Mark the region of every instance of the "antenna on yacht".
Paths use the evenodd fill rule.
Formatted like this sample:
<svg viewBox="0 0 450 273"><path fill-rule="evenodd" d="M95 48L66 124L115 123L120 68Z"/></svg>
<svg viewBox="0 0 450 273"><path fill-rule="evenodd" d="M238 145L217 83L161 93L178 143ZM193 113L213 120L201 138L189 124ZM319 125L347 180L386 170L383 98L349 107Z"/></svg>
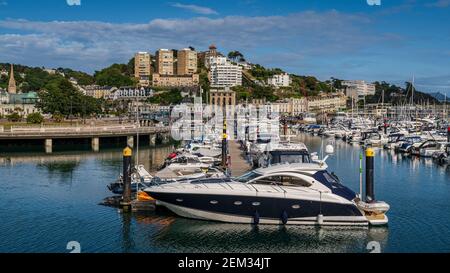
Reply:
<svg viewBox="0 0 450 273"><path fill-rule="evenodd" d="M136 123L137 121L136 132L137 137L136 140L136 161L135 163L136 167L136 171L138 170L139 166L139 131L140 127L139 114L139 108L138 99L136 96ZM138 199L139 191L139 181L137 181L136 188L136 199Z"/></svg>
<svg viewBox="0 0 450 273"><path fill-rule="evenodd" d="M324 157L324 153L323 142L323 138L321 138L321 156L322 160Z"/></svg>
<svg viewBox="0 0 450 273"><path fill-rule="evenodd" d="M362 199L362 195L363 181L363 154L364 153L360 152L360 170L359 168L360 176L360 188L359 195L360 199Z"/></svg>

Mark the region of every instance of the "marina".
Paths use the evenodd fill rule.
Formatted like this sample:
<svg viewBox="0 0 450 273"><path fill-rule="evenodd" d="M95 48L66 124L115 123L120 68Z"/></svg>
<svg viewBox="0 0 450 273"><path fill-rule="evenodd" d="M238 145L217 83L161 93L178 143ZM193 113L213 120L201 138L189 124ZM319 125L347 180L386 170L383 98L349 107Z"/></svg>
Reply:
<svg viewBox="0 0 450 273"><path fill-rule="evenodd" d="M69 264L87 267L74 259L91 257L104 268L144 263L173 272L279 272L281 267L298 268L304 252L308 263L323 268L384 268L386 256L411 266L423 262L420 255L376 255L372 254L450 253L450 71L448 35L450 0L268 1L105 1L58 0L50 1L0 0L0 254L57 254ZM48 271L52 255L28 255L37 259L29 265L45 264ZM83 254L145 254L137 255L89 255Z"/></svg>
<svg viewBox="0 0 450 273"><path fill-rule="evenodd" d="M375 147L375 190L378 198L389 202L389 225L384 227L324 227L297 225L258 225L223 223L182 218L164 209L129 214L119 213L117 209L98 205L102 197L111 195L106 186L122 171L122 147L109 151L85 152L74 157L73 152L60 154L24 156L19 153L1 157L0 173L9 183L2 183L2 203L7 204L2 210L2 251L15 252L65 252L67 238L81 242L85 252L255 252L309 252L367 252L367 242L380 241L382 252L448 252L450 219L441 213L449 209L450 170L447 165L435 164L431 158L412 157L390 150ZM326 162L346 186L357 192L359 188L359 158L364 149L358 144L351 145L342 140L331 138L336 151ZM151 172L156 172L175 147L169 146L165 148L142 147L139 152L139 161ZM306 145L310 151L320 151L323 145L323 138L300 132L295 138ZM35 182L31 184L15 175L19 172L25 174L32 172ZM22 205L19 211L16 205L18 201ZM44 235L40 230L47 230Z"/></svg>

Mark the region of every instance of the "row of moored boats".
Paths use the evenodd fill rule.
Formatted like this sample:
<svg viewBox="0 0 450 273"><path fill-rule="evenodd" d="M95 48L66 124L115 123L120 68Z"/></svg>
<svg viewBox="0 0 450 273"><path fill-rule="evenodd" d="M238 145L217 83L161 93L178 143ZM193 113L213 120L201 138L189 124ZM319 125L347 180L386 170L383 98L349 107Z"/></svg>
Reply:
<svg viewBox="0 0 450 273"><path fill-rule="evenodd" d="M237 223L264 224L338 225L363 226L388 224L386 213L390 206L384 202L364 198L345 185L334 172L328 171L327 158L319 159L317 153L310 153L305 144L291 141L286 137L282 141L279 136L259 134L253 141L242 141L241 145L253 167L251 171L239 177L232 177L221 167L221 145L220 138L189 142L169 155L164 164L157 172L151 174L142 166L137 166L132 177L133 184L132 189L145 195L150 199L155 200L158 206L163 206L180 216L195 219ZM121 178L110 186L110 190L118 194L122 193L123 184ZM333 146L327 146L326 150L328 154L333 153Z"/></svg>
<svg viewBox="0 0 450 273"><path fill-rule="evenodd" d="M448 164L450 159L450 142L448 125L436 119L420 119L415 121L387 122L386 121L377 123L372 120L360 118L343 118L335 120L328 126L318 125L312 125L298 126L298 130L316 135L327 137L333 137L337 139L341 139L351 144L358 144L366 146L375 146L401 153L428 158L433 158L438 164Z"/></svg>

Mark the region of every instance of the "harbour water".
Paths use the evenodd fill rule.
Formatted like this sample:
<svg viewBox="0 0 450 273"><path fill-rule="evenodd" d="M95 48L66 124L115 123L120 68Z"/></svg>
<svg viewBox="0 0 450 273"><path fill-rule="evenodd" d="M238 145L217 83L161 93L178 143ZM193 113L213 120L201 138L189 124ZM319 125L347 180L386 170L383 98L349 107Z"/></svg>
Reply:
<svg viewBox="0 0 450 273"><path fill-rule="evenodd" d="M276 252L368 252L367 244L374 241L380 244L381 252L450 252L450 167L440 166L428 160L408 157L382 150L377 151L375 165L376 197L389 203L392 207L388 214L390 221L388 228L323 228L292 226L251 226L199 221L179 218L166 211L153 212L135 215L122 215L116 209L97 205L104 198L111 195L106 186L115 179L121 171L121 148L98 152L57 152L51 155L18 153L0 155L0 252L70 252L66 248L68 241L80 242L82 252ZM340 141L335 142L335 153L327 162L331 170L339 176L342 182L359 192L359 156L362 150L359 146L352 146ZM151 170L159 166L172 147L166 146L155 148L141 148L139 156L140 162ZM298 136L312 151L321 151L321 138L306 135Z"/></svg>

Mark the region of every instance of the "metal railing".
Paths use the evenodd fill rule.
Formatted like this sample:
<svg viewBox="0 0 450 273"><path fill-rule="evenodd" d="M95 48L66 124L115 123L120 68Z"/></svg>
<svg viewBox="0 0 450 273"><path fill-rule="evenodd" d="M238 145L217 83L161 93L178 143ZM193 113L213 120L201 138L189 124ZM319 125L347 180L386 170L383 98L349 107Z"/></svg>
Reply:
<svg viewBox="0 0 450 273"><path fill-rule="evenodd" d="M120 125L116 126L89 126L67 127L44 127L46 126L38 127L16 126L11 126L10 130L6 131L4 130L3 126L0 126L0 133L4 135L44 135L49 134L74 135L74 136L81 135L112 135L125 134L129 135L134 134L138 132L143 134L150 133L156 133L169 132L169 127L139 127L136 125Z"/></svg>

